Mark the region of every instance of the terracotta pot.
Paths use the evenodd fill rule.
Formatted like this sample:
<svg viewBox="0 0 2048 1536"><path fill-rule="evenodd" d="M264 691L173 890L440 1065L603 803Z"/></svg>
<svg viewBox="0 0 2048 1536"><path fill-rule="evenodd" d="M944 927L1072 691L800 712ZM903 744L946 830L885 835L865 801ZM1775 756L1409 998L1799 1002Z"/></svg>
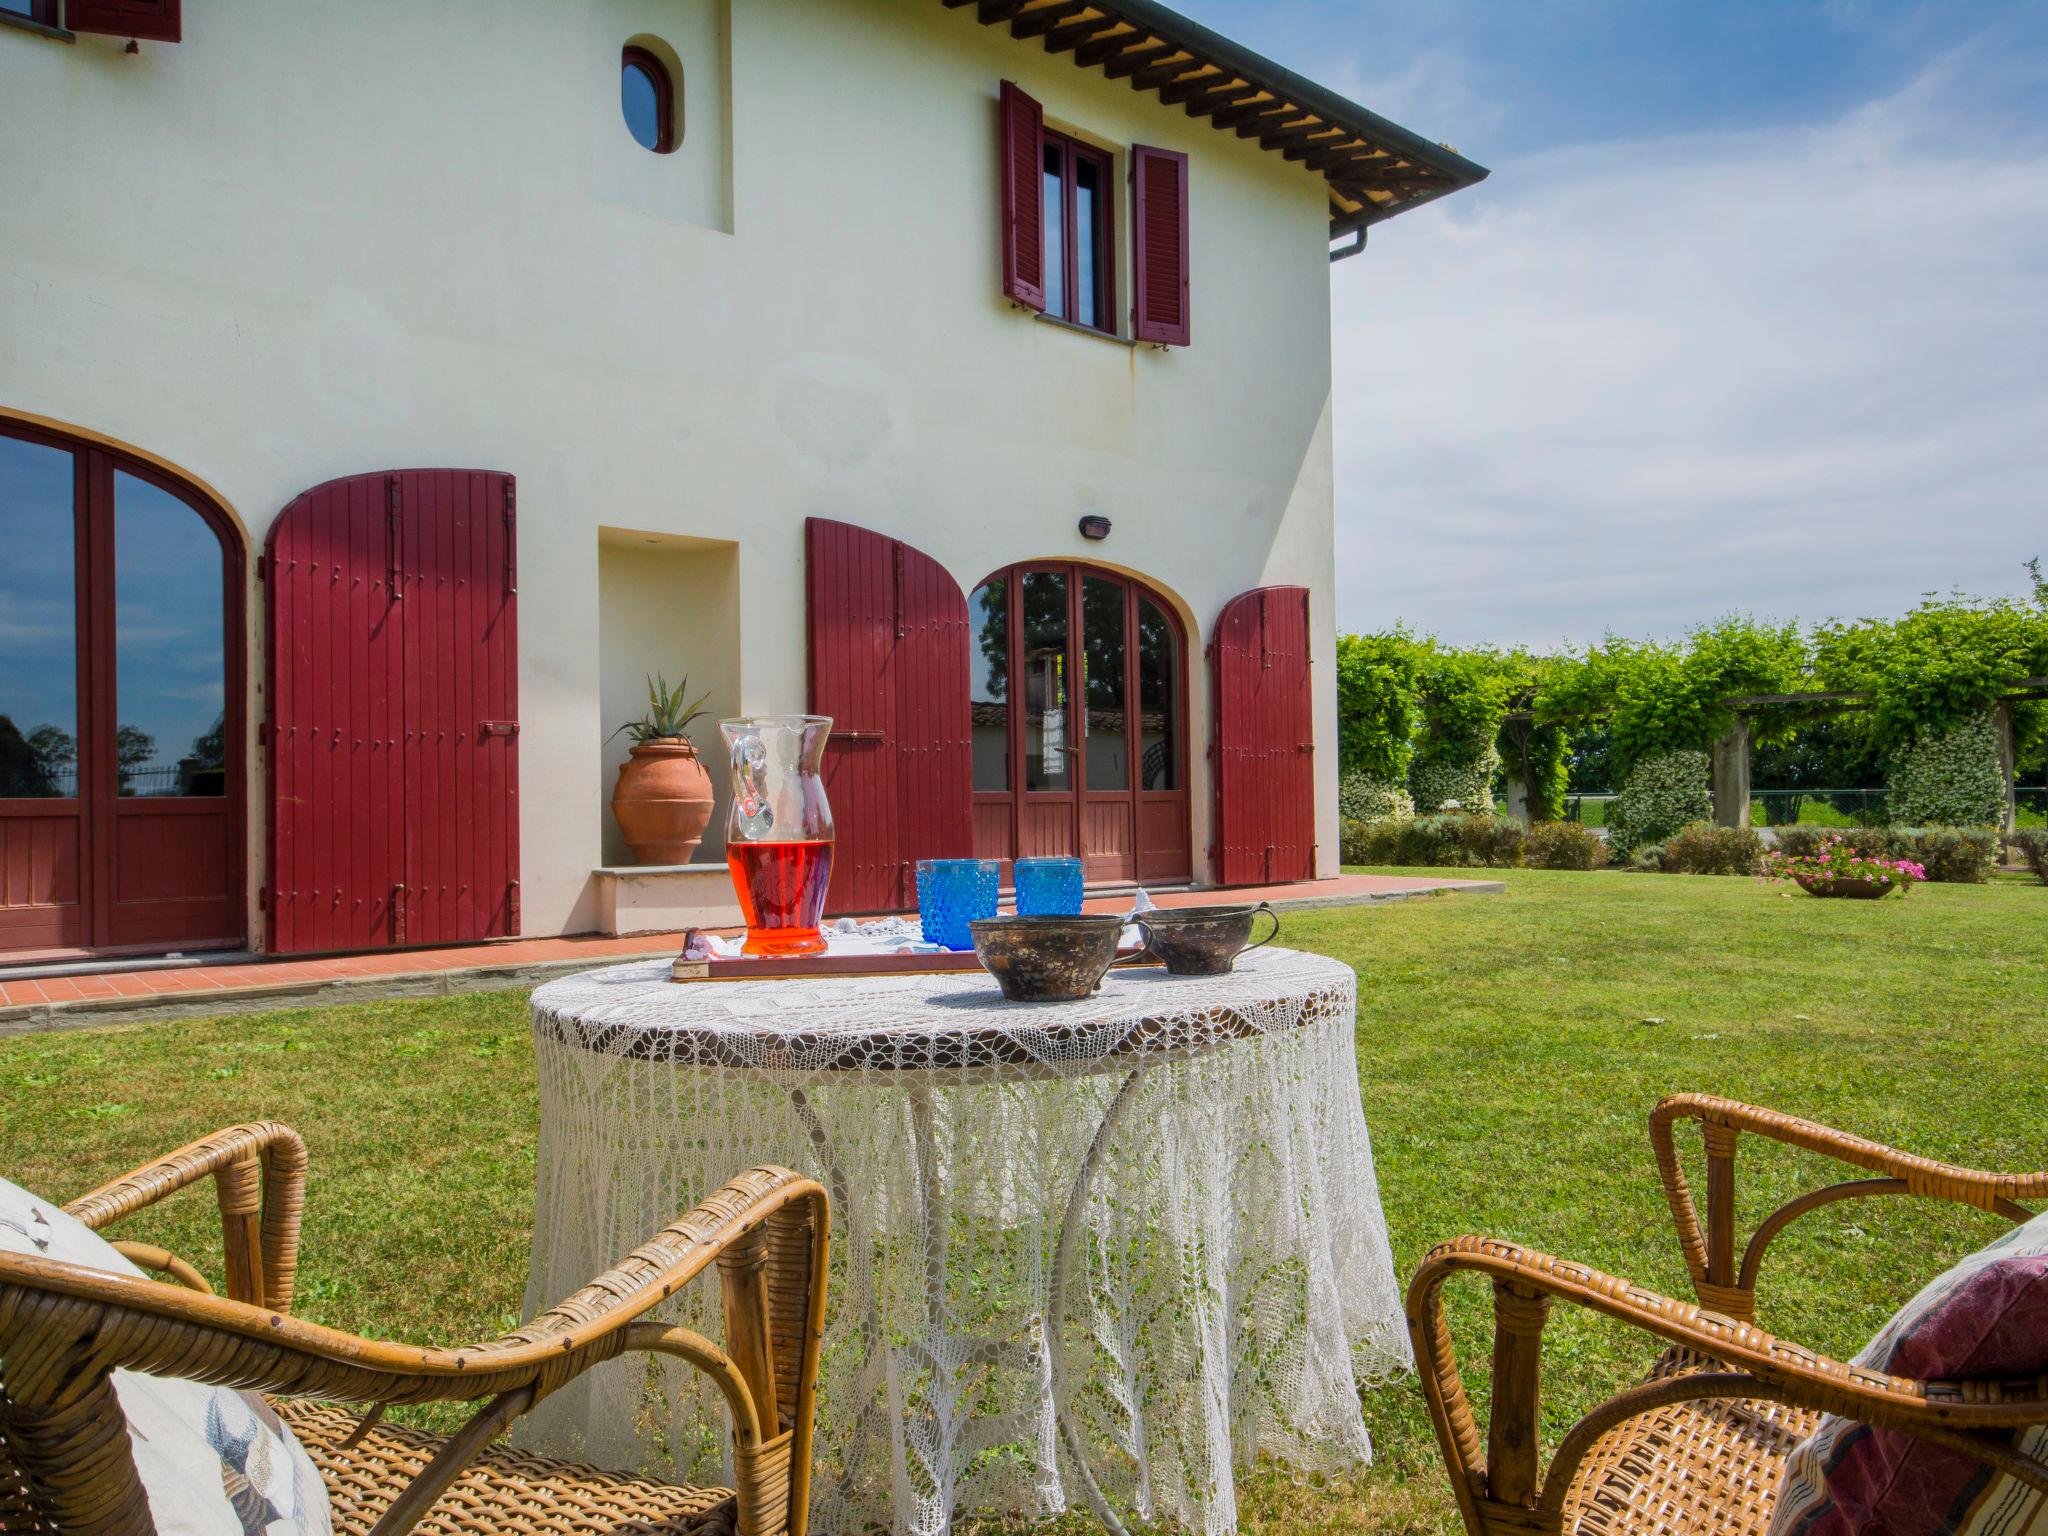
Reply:
<svg viewBox="0 0 2048 1536"><path fill-rule="evenodd" d="M628 760L621 765L611 802L613 814L637 862L652 865L681 865L691 861L714 811L714 786L693 745L684 738L663 738L632 746Z"/></svg>

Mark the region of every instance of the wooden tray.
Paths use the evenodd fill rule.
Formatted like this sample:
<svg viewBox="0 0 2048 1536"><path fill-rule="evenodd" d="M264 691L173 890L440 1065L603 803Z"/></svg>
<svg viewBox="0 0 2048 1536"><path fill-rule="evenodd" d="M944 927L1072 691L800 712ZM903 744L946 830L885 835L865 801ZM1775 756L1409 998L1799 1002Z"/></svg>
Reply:
<svg viewBox="0 0 2048 1536"><path fill-rule="evenodd" d="M772 957L741 957L692 960L679 955L672 964L671 979L677 982L725 981L948 974L986 974L975 952L963 952ZM1122 952L1111 968L1125 967L1142 962L1154 963L1144 949Z"/></svg>
<svg viewBox="0 0 2048 1536"><path fill-rule="evenodd" d="M679 982L969 973L983 970L973 951L940 953L794 956L790 957L742 957L690 960L679 955L673 963L671 980Z"/></svg>

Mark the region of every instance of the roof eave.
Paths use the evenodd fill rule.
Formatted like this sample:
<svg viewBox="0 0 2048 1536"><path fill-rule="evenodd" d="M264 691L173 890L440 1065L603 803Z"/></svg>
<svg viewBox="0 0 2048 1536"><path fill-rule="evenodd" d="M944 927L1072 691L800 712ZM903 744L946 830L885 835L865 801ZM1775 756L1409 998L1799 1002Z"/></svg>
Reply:
<svg viewBox="0 0 2048 1536"><path fill-rule="evenodd" d="M1112 78L1127 77L1134 89L1157 91L1168 104L1182 104L1190 116L1210 116L1219 132L1228 127L1322 176L1331 190L1330 238L1338 239L1487 178L1487 168L1283 67L1154 0L941 0L949 9L973 5L983 25L1007 24L1019 40L1039 39L1049 52L1073 51L1079 68L1102 67Z"/></svg>

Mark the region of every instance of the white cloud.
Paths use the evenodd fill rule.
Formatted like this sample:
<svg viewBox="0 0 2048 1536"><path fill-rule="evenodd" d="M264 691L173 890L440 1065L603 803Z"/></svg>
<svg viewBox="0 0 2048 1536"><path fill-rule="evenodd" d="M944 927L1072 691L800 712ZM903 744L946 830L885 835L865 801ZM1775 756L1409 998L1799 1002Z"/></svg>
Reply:
<svg viewBox="0 0 2048 1536"><path fill-rule="evenodd" d="M1664 635L1730 610L1808 619L1902 610L1926 589L2015 590L2021 559L2048 547L2048 135L2015 131L2013 109L2040 82L2041 57L1987 40L1938 60L1905 90L1816 127L1608 143L1497 163L1492 182L1380 228L1364 256L1335 269L1340 624L1365 630L1402 620L1453 639L1547 644L1620 632Z"/></svg>

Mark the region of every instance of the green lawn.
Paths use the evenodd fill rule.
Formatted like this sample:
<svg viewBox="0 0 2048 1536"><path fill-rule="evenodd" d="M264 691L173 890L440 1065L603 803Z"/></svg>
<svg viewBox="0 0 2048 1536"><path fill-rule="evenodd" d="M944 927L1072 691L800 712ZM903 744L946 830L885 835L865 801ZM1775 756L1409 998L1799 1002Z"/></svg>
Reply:
<svg viewBox="0 0 2048 1536"><path fill-rule="evenodd" d="M1472 1229L1512 1237L1683 1295L1684 1276L1648 1155L1643 1117L1661 1094L1687 1088L1753 1099L1950 1160L2015 1170L2048 1166L2048 1117L2039 1112L2048 974L2048 888L2006 880L1988 887L1928 886L1880 903L1823 902L1747 880L1507 871L1505 896L1458 896L1288 917L1284 940L1346 959L1360 973L1360 1076L1399 1266L1406 1273L1432 1242ZM0 1114L7 1175L65 1196L220 1124L267 1115L299 1126L314 1153L300 1311L325 1323L422 1342L472 1340L511 1324L523 1294L534 1148L534 1086L522 996L498 993L0 1040ZM1774 1247L1763 1290L1762 1325L1832 1353L1849 1353L1921 1277L1992 1229L1983 1217L1899 1204L1841 1206L1801 1221ZM1302 1487L1277 1474L1260 1478L1246 1498L1247 1529L1279 1536L1341 1531L1447 1530L1456 1522L1418 1395L1400 1384L1366 1399L1380 1461L1350 1488ZM1554 1434L1586 1403L1633 1378L1653 1354L1645 1341L1561 1313L1546 1341ZM1750 1143L1742 1156L1743 1209L1751 1218L1824 1176L1824 1165ZM213 1253L209 1200L199 1194L123 1229L197 1257ZM1471 1289L1455 1298L1467 1361L1483 1364L1484 1298Z"/></svg>

